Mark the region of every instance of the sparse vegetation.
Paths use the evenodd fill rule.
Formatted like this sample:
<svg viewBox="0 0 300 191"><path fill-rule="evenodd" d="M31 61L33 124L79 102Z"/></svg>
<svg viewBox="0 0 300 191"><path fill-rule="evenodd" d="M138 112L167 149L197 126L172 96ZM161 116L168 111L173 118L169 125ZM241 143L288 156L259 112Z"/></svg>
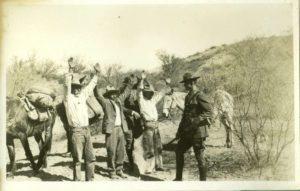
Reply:
<svg viewBox="0 0 300 191"><path fill-rule="evenodd" d="M292 76L293 72L293 65L292 58L287 55L279 55L275 56L281 61L274 60L274 53L278 51L278 47L262 38L249 38L231 47L230 52L234 59L232 71L230 77L232 93L235 95L236 116L235 134L243 146L245 155L247 158L250 166L258 168L262 171L266 167L270 165L275 171L278 160L286 147L293 142L293 93L293 80ZM283 51L287 51L292 45L292 41L289 42L281 41L287 44L280 47Z"/></svg>
<svg viewBox="0 0 300 191"><path fill-rule="evenodd" d="M158 91L163 85L161 79L168 77L172 79L172 87L180 91L184 88L178 83L185 72L190 72L200 76L198 83L199 88L209 95L217 89L224 89L234 96L235 114L235 125L234 129L235 139L239 140L233 145L240 149L228 151L218 150L218 154L226 153L227 160L223 159L228 165L234 164L241 169L249 169L258 170L261 177L271 168L274 175L278 170L279 164L282 158L286 157L285 150L293 145L294 125L293 63L293 54L292 35L287 36L257 37L248 38L240 42L210 48L203 52L185 58L181 58L161 50L156 53L162 65L162 73L148 73L147 77ZM9 98L21 91L25 92L32 84L38 82L54 88L60 94L63 81L62 74L58 74L59 67L50 60L40 61L34 55L26 59L13 58L11 64L7 66L6 87L6 93ZM120 64L114 64L103 68L99 83L103 88L109 84L119 88L125 76L138 73L141 71L124 71ZM78 57L73 57L76 64L75 72L88 74L93 68ZM222 165L215 153L210 153L210 159L215 160L211 169L217 171ZM180 118L178 112L175 116L173 125L177 123ZM178 128L174 125L173 129Z"/></svg>

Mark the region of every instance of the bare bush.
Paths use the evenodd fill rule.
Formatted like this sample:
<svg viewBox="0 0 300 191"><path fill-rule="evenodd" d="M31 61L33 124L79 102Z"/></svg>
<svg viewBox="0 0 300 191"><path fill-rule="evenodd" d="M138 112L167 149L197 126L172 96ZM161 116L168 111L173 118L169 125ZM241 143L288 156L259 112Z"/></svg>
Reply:
<svg viewBox="0 0 300 191"><path fill-rule="evenodd" d="M109 64L111 65L107 65L102 72L100 82L101 86L104 87L108 85L112 85L116 87L117 87L122 83L124 76L124 72L122 72L123 66L119 64Z"/></svg>
<svg viewBox="0 0 300 191"><path fill-rule="evenodd" d="M12 60L12 63L7 67L6 80L6 96L11 97L16 96L17 93L21 92L25 93L29 87L30 87L34 84L40 84L44 86L52 87L53 89L57 89L57 67L55 67L51 61L47 61L43 62L37 60L35 54L26 59L19 59L15 56ZM46 63L46 65L43 64Z"/></svg>
<svg viewBox="0 0 300 191"><path fill-rule="evenodd" d="M169 54L165 51L164 50L161 50L157 51L156 55L158 58L162 63L163 79L164 78L170 78L171 80L171 85L175 86L178 81L181 80L181 75L179 75L181 72L184 66L184 60L180 58L175 56L176 55Z"/></svg>
<svg viewBox="0 0 300 191"><path fill-rule="evenodd" d="M293 93L293 79L287 76L292 74L292 59L288 56L280 62L276 62L273 58L274 50L279 47L274 47L261 38L250 38L231 47L230 53L234 58L234 63L231 78L231 89L235 97L235 109L236 115L235 134L242 145L250 166L257 167L262 171L263 168L270 166L276 169L276 165L286 147L293 142Z"/></svg>

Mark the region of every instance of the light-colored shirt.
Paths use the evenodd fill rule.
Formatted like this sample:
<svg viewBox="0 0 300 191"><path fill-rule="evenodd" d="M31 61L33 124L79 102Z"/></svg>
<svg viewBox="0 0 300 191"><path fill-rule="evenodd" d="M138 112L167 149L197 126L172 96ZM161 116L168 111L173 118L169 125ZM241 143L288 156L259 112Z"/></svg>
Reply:
<svg viewBox="0 0 300 191"><path fill-rule="evenodd" d="M157 121L158 119L158 114L156 106L157 103L161 100L165 93L163 92L157 93L159 94L154 94L152 98L149 100L145 99L142 92L143 86L139 86L137 90L137 96L140 109L140 112L143 118L147 121Z"/></svg>
<svg viewBox="0 0 300 191"><path fill-rule="evenodd" d="M92 94L93 90L97 84L97 76L94 76L90 82L86 87L82 89L78 96L75 96L75 95L71 93L71 75L66 75L65 82L65 91L66 89L64 103L66 109L66 113L69 125L73 127L78 127L89 126L88 109L86 102L86 101L90 94Z"/></svg>
<svg viewBox="0 0 300 191"><path fill-rule="evenodd" d="M116 113L115 126L121 126L121 120L120 109L118 105L119 104L117 104L113 101L111 102L113 103Z"/></svg>

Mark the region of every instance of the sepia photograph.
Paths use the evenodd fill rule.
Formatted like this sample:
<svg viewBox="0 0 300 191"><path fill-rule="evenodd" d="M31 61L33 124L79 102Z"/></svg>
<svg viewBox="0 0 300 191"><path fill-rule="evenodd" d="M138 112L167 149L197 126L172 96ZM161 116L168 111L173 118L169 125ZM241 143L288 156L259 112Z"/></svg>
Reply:
<svg viewBox="0 0 300 191"><path fill-rule="evenodd" d="M69 189L77 181L84 187L88 181L98 186L102 183L121 185L126 183L127 188L150 181L155 185L180 185L179 189L189 190L189 183L193 184L193 189L204 189L198 185L206 185L206 189L215 189L212 183L225 183L223 189L238 189L239 184L250 188L265 189L269 182L282 183L281 187L269 185L270 189L299 189L299 92L299 9L297 1L262 1L215 1L211 3L200 1L170 3L166 1L148 1L137 3L132 1L113 3L102 1L3 1L2 6L2 36L1 71L3 75L1 108L6 111L2 111L1 146L1 180L4 185L18 186L27 183L34 185L39 182L68 182Z"/></svg>

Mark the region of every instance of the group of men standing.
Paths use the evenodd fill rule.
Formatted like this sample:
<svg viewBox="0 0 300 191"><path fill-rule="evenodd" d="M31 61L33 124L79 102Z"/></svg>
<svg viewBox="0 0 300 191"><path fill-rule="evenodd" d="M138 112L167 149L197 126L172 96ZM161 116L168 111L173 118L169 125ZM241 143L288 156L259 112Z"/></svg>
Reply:
<svg viewBox="0 0 300 191"><path fill-rule="evenodd" d="M143 137L143 156L146 162L152 163L153 168L148 168L145 173L152 173L152 170L163 171L162 146L158 125L158 114L156 105L163 97L167 92L172 92L169 86L171 80L165 79L167 87L160 92L155 92L154 88L146 79L146 73L142 73L137 83L133 84L133 76L125 78L123 82L123 86L118 89L111 86L107 86L106 91L103 95L97 87L97 82L100 71L100 65L94 65L95 72L91 80L87 86L83 87L79 80L71 73L67 74L65 78L65 97L64 101L69 129L71 133L74 181L81 181L81 164L82 156L84 156L86 168L86 181L92 181L94 178L94 163L96 159L93 149L89 127L88 109L86 101L93 92L96 98L103 108L104 115L102 127L102 132L105 136L105 144L107 152L107 164L109 171L109 176L111 179L122 178L128 178L123 172L123 165L126 151L128 157L130 170L134 168L133 148L134 144L134 139L142 135ZM210 105L205 96L196 89L196 81L199 77L193 77L190 73L186 73L182 82L189 93L185 99L185 107L183 117L178 129L176 137L179 141L176 151L176 176L175 180L182 180L184 154L192 145L198 162L200 176L200 180L206 180L206 167L204 154L205 146L204 141L208 135L207 131L207 127L210 123L211 111ZM72 65L71 58L68 65Z"/></svg>

